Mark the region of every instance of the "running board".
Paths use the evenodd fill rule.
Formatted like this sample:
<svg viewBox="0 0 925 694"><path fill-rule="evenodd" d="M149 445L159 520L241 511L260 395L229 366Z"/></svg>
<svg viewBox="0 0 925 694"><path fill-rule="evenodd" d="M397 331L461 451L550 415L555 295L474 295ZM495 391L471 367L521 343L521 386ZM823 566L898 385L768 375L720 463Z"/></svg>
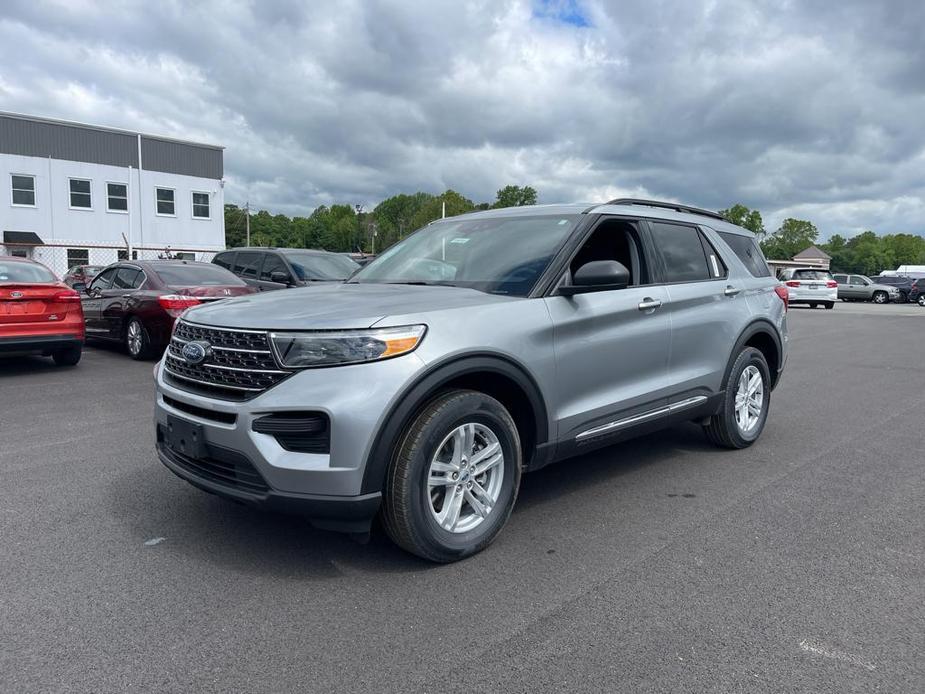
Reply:
<svg viewBox="0 0 925 694"><path fill-rule="evenodd" d="M706 396L698 395L661 408L608 423L579 433L575 438L576 442L584 441L614 432L636 424L640 424L659 417L672 414L679 411L690 408L707 400Z"/></svg>

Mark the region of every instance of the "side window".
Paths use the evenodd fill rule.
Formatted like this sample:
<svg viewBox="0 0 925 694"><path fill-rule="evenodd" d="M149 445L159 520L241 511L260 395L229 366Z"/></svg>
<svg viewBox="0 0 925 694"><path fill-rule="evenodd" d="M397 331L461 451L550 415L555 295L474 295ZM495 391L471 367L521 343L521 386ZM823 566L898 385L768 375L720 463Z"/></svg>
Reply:
<svg viewBox="0 0 925 694"><path fill-rule="evenodd" d="M121 267L117 272L112 283L112 289L131 289L137 287L136 280L141 271L137 269L129 267Z"/></svg>
<svg viewBox="0 0 925 694"><path fill-rule="evenodd" d="M850 275L849 285L860 286L865 286L866 284L860 276L854 275Z"/></svg>
<svg viewBox="0 0 925 694"><path fill-rule="evenodd" d="M101 272L93 281L90 286L93 290L105 290L110 288L118 268L113 268Z"/></svg>
<svg viewBox="0 0 925 694"><path fill-rule="evenodd" d="M759 247L754 239L748 236L727 232L717 232L723 240L743 263L751 274L756 277L768 277L772 274Z"/></svg>
<svg viewBox="0 0 925 694"><path fill-rule="evenodd" d="M224 268L231 270L233 265L234 257L235 253L221 253L214 258L212 262Z"/></svg>
<svg viewBox="0 0 925 694"><path fill-rule="evenodd" d="M664 278L667 283L680 282L688 282L715 279L712 270L709 266L699 232L696 228L660 222L649 222L654 242L662 257L666 276Z"/></svg>
<svg viewBox="0 0 925 694"><path fill-rule="evenodd" d="M265 256L263 265L260 274L260 281L273 281L271 278L273 272L284 272L289 276L290 272L281 258L277 254L270 253Z"/></svg>
<svg viewBox="0 0 925 694"><path fill-rule="evenodd" d="M615 260L624 265L630 272L630 286L645 284L650 282L644 257L641 252L636 225L630 221L619 219L607 219L600 223L586 240L569 265L569 270L572 275L586 263L599 260Z"/></svg>
<svg viewBox="0 0 925 694"><path fill-rule="evenodd" d="M233 272L243 278L248 279L256 279L262 258L263 253L242 251L238 252L235 260Z"/></svg>
<svg viewBox="0 0 925 694"><path fill-rule="evenodd" d="M703 233L699 233L703 245L704 251L707 256L709 269L713 279L721 279L727 277L728 273L728 269L717 251Z"/></svg>

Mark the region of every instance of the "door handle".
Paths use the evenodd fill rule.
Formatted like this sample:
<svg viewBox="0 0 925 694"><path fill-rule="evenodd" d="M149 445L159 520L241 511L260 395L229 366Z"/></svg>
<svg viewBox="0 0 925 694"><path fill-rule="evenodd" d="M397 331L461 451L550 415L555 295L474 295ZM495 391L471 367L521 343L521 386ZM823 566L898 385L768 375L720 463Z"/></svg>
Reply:
<svg viewBox="0 0 925 694"><path fill-rule="evenodd" d="M741 289L730 286L727 286L724 291L724 296L732 297L738 295L741 291Z"/></svg>
<svg viewBox="0 0 925 694"><path fill-rule="evenodd" d="M661 300L654 299L647 297L642 300L638 305L638 310L643 311L650 311L659 308L662 304Z"/></svg>
<svg viewBox="0 0 925 694"><path fill-rule="evenodd" d="M122 297L120 298L131 298L131 294L124 294L120 296Z"/></svg>

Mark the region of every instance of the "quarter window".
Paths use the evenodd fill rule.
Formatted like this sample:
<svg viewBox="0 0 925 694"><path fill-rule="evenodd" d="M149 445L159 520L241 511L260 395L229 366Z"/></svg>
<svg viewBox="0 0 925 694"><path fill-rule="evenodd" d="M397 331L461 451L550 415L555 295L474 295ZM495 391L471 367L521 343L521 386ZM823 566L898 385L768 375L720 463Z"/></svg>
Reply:
<svg viewBox="0 0 925 694"><path fill-rule="evenodd" d="M12 204L18 206L35 206L35 179L33 176L21 175L11 175Z"/></svg>
<svg viewBox="0 0 925 694"><path fill-rule="evenodd" d="M78 179L70 178L69 183L70 207L77 209L92 209L91 192L91 181L86 179Z"/></svg>
<svg viewBox="0 0 925 694"><path fill-rule="evenodd" d="M127 184L119 183L107 183L107 210L114 212L128 212Z"/></svg>
<svg viewBox="0 0 925 694"><path fill-rule="evenodd" d="M193 218L202 219L210 219L210 197L208 193L192 192L192 214Z"/></svg>
<svg viewBox="0 0 925 694"><path fill-rule="evenodd" d="M156 214L167 216L175 216L175 190L167 188L156 188Z"/></svg>
<svg viewBox="0 0 925 694"><path fill-rule="evenodd" d="M663 258L666 282L688 282L713 279L715 275L708 262L698 230L692 227L656 222L650 222L653 238Z"/></svg>
<svg viewBox="0 0 925 694"><path fill-rule="evenodd" d="M764 277L771 276L771 272L757 244L753 238L743 235L726 232L718 232L721 237L743 263L751 274L756 277Z"/></svg>

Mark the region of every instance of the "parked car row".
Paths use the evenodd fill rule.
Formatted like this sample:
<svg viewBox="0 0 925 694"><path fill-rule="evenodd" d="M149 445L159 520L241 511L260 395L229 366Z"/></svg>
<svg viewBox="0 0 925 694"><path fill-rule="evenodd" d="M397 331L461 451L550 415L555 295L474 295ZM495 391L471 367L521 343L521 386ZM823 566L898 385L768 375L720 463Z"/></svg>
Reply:
<svg viewBox="0 0 925 694"><path fill-rule="evenodd" d="M832 309L837 301L868 301L876 304L915 302L925 307L925 295L922 291L925 287L925 278L897 276L880 276L872 279L861 274L837 273L833 274L826 270L818 268L805 267L803 268L788 268L781 272L779 278L787 288L790 304L804 304L814 308L821 305L828 309Z"/></svg>

